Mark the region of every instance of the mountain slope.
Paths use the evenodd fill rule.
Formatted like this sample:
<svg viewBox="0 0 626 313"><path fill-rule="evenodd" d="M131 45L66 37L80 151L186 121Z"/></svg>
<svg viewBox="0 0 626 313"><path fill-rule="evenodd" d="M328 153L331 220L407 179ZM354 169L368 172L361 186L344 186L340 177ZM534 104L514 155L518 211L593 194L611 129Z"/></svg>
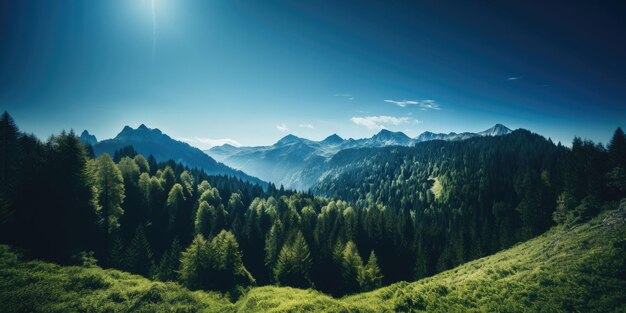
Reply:
<svg viewBox="0 0 626 313"><path fill-rule="evenodd" d="M0 304L4 312L45 312L80 311L100 312L111 311L167 312L175 311L242 312L437 312L539 312L624 312L626 293L626 201L622 201L621 208L604 213L587 223L568 228L557 227L538 237L491 256L470 262L448 271L411 283L398 283L369 292L338 299L310 290L270 286L253 288L233 305L218 294L203 292L191 292L173 283L152 282L144 278L115 270L104 270L97 267L62 267L38 261L22 262L5 246L0 246Z"/></svg>
<svg viewBox="0 0 626 313"><path fill-rule="evenodd" d="M94 153L98 155L105 153L112 155L117 150L126 146L132 146L137 152L146 156L153 155L157 161L164 161L173 160L192 168L198 168L203 170L210 175L224 175L233 176L254 183L265 184L264 182L241 171L233 169L221 163L219 163L199 149L191 146L189 144L175 140L163 133L158 129L151 129L142 124L136 129L126 126L115 138L101 141L94 145Z"/></svg>
<svg viewBox="0 0 626 313"><path fill-rule="evenodd" d="M508 134L512 131L500 123L493 127L478 133L443 133L437 134L426 131L414 139L401 132L394 132L384 129L370 138L354 139L344 139L334 134L321 141L314 141L291 135L287 135L271 146L247 147L235 147L231 145L216 146L204 152L221 162L267 181L285 185L287 187L305 191L313 185L318 177L304 178L303 173L314 167L318 167L339 152L347 149L364 148L375 148L393 146L411 146L420 142L435 140L457 141L482 136L499 136Z"/></svg>
<svg viewBox="0 0 626 313"><path fill-rule="evenodd" d="M86 130L85 130L81 133L80 137L80 141L87 144L92 145L92 146L97 144L98 143L97 138L93 135L92 135Z"/></svg>

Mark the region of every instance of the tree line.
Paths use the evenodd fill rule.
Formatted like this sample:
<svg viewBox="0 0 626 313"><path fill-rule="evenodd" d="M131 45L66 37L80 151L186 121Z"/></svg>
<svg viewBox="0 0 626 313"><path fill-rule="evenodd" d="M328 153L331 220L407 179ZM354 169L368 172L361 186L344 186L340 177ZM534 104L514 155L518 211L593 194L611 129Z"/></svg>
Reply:
<svg viewBox="0 0 626 313"><path fill-rule="evenodd" d="M112 157L106 154L95 157L91 147L82 143L73 132L64 132L43 142L31 135L21 133L10 116L5 112L0 119L0 165L1 190L0 197L0 240L22 248L28 257L42 258L63 264L97 263L102 266L116 268L163 281L177 281L192 289L228 291L251 285L275 284L306 288L324 286L324 275L339 290L369 290L382 285L382 275L374 251L367 251L368 259L363 262L354 242L333 240L332 255L335 266L332 274L325 274L319 253L326 240L322 230L316 227L318 215L325 211L323 223L338 229L340 220L331 221L332 217L352 209L344 202L335 202L279 188L270 183L267 189L230 177L206 175L203 171L186 167L173 161L157 162L152 156L144 157L129 146L116 151ZM344 275L334 276L334 270L343 271Z"/></svg>
<svg viewBox="0 0 626 313"><path fill-rule="evenodd" d="M116 268L164 281L176 281L192 289L215 290L238 293L242 287L269 284L317 289L335 295L371 290L388 283L427 276L474 258L489 254L542 232L556 222L567 225L587 219L608 202L625 196L624 134L619 128L608 147L577 139L570 150L527 132L517 132L510 136L474 139L461 142L427 142L411 148L398 147L345 153L367 153L368 157L322 182L313 192L330 198L278 188L271 183L267 189L231 177L210 176L172 161L162 162L137 154L132 147L121 148L112 156L103 154L98 157L71 132L53 136L44 142L21 132L6 112L0 119L0 240L24 248L27 255L64 264L92 263L95 258L100 266Z"/></svg>

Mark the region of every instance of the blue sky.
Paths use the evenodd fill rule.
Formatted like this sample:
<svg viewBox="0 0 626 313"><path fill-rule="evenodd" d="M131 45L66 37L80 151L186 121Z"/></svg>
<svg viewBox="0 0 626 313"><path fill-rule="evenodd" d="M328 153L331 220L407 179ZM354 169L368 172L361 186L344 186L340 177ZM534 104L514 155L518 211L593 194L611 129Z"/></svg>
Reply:
<svg viewBox="0 0 626 313"><path fill-rule="evenodd" d="M343 137L368 137L385 127L415 136L424 131L444 132L480 131L500 122L512 128L526 128L567 144L576 135L606 143L615 129L626 121L626 31L623 7L586 3L459 2L371 1L206 1L154 0L154 16L151 0L51 1L3 1L0 7L0 110L8 110L22 130L44 138L63 129L88 130L100 139L112 138L126 125L156 127L175 138L184 138L200 148L227 141L247 145L269 145L288 133L319 140L335 132Z"/></svg>

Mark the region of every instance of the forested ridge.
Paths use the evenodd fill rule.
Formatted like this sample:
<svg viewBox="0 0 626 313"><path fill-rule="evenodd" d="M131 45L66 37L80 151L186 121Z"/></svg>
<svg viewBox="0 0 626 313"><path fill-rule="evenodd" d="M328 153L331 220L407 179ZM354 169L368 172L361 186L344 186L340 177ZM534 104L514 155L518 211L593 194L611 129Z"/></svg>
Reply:
<svg viewBox="0 0 626 313"><path fill-rule="evenodd" d="M130 147L97 157L71 132L52 137L45 142L20 132L6 112L0 120L1 191L0 195L1 241L25 249L26 255L65 264L93 264L120 269L156 280L176 281L189 288L228 292L233 298L244 294L246 286L273 284L303 288L314 288L333 295L342 295L371 290L393 282L425 277L497 251L540 234L556 223L570 225L586 221L626 195L626 138L619 128L608 147L576 138L571 148L556 145L540 136L521 130L505 136L478 138L455 142L432 141L409 147L345 150L333 157L326 177L312 192L328 198L276 188L272 183L267 189L234 178L215 176L171 162L157 163L152 157L139 155Z"/></svg>

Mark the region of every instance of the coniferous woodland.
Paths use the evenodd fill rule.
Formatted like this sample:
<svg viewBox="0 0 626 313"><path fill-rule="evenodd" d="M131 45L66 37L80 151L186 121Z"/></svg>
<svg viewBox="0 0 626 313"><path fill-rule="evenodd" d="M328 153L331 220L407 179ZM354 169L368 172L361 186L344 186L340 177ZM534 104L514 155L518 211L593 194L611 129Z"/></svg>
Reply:
<svg viewBox="0 0 626 313"><path fill-rule="evenodd" d="M570 149L523 130L505 136L480 138L454 142L434 141L421 143L414 147L395 147L342 151L330 161L331 172L309 193L293 192L270 184L267 189L231 177L211 176L174 162L157 162L153 157L138 155L131 146L118 150L112 157L105 153L98 157L71 132L50 137L46 142L20 132L10 116L5 112L0 119L0 241L22 248L26 256L49 260L62 264L91 264L120 269L158 280L178 282L192 289L216 290L238 294L245 286L270 284L318 289L336 296L370 290L392 282L421 278L500 250L539 234L556 224L570 225L588 220L609 205L626 196L626 136L618 128L607 147L577 138Z"/></svg>

